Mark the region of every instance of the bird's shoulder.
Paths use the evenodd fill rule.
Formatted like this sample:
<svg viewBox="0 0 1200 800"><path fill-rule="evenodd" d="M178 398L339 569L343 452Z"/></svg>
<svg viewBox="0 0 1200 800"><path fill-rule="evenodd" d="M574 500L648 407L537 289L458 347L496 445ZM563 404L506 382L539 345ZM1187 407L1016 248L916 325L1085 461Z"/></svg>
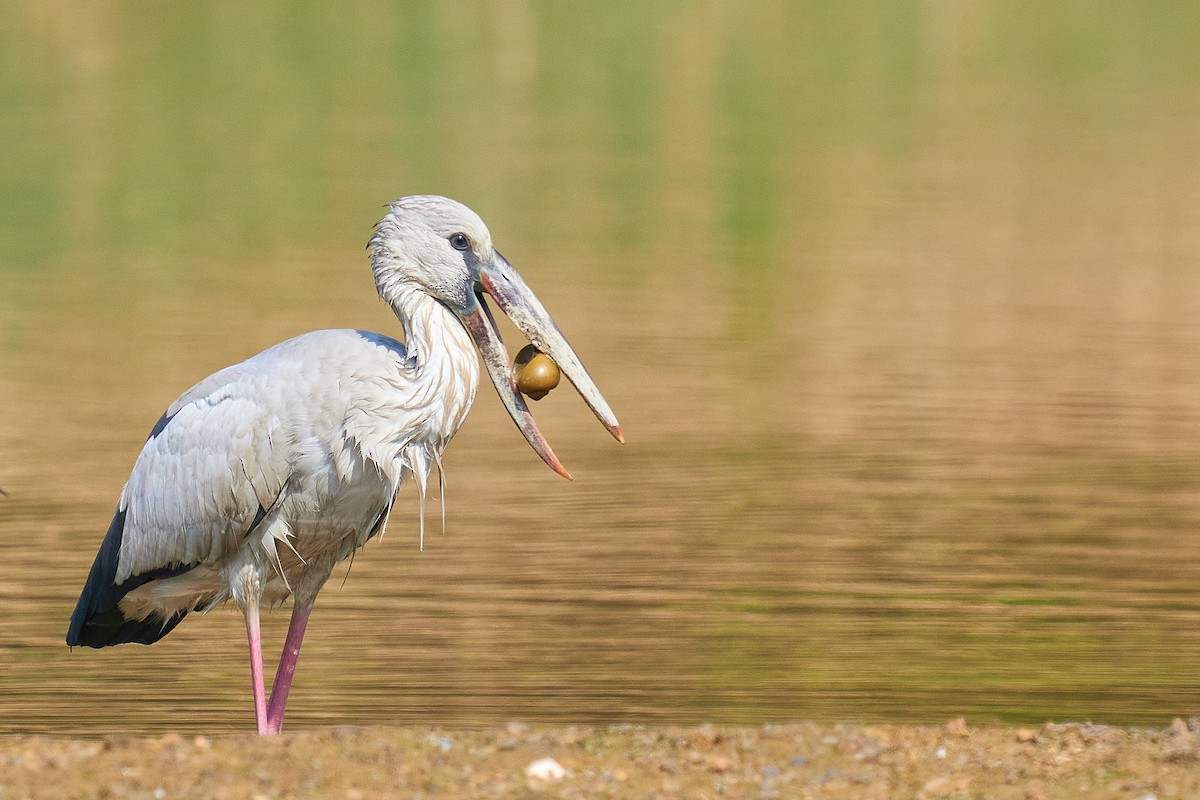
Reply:
<svg viewBox="0 0 1200 800"><path fill-rule="evenodd" d="M217 402L233 397L250 397L261 395L271 398L297 394L319 392L322 386L336 391L346 381L376 372L390 374L411 369L404 343L381 334L351 329L333 329L309 332L277 344L243 361L217 371L186 390L169 406L164 416L172 417L183 407L202 401Z"/></svg>

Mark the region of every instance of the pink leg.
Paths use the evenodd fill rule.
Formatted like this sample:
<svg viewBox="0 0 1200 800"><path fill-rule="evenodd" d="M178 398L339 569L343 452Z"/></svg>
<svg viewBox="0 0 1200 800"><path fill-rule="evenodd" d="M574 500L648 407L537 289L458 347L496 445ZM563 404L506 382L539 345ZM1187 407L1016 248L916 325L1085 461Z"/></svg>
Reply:
<svg viewBox="0 0 1200 800"><path fill-rule="evenodd" d="M300 648L312 607L310 603L294 605L287 635L273 687L267 717L267 732L272 733L281 732L289 691L295 671Z"/></svg>
<svg viewBox="0 0 1200 800"><path fill-rule="evenodd" d="M262 656L262 646L259 621L259 608L256 600L246 604L244 612L250 653L257 730L260 735L268 733L267 709L265 695Z"/></svg>

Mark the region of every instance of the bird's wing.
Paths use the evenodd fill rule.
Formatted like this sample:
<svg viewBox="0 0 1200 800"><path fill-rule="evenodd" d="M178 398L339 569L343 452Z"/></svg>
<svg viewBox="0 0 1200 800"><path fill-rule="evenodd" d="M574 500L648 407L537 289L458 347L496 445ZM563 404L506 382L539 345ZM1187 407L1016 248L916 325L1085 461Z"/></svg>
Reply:
<svg viewBox="0 0 1200 800"><path fill-rule="evenodd" d="M281 441L283 421L291 410L296 386L286 378L288 370L261 356L214 374L183 394L167 409L144 446L119 501L118 512L125 516L115 583L149 572L216 561L237 546L241 537L278 499L289 475L286 441Z"/></svg>
<svg viewBox="0 0 1200 800"><path fill-rule="evenodd" d="M72 615L67 635L67 644L101 647L128 642L152 643L168 633L188 612L188 607L148 619L128 618L117 606L128 593L153 580L181 574L202 563L216 559L239 542L227 532L247 529L255 522L259 496L269 505L286 481L286 458L272 446L271 428L276 418L260 391L268 372L253 359L210 376L177 399L154 427L134 467Z"/></svg>

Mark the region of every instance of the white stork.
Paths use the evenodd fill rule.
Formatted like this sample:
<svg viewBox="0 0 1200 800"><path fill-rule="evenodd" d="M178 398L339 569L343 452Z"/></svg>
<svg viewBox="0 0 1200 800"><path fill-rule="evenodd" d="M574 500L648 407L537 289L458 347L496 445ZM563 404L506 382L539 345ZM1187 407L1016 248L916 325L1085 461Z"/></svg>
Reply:
<svg viewBox="0 0 1200 800"><path fill-rule="evenodd" d="M528 339L557 362L601 422L621 442L620 425L590 376L538 299L493 244L485 223L463 204L438 196L410 196L392 203L368 244L377 289L404 327L404 342L360 330L324 330L298 336L202 380L172 403L154 427L135 464L70 621L66 643L99 648L129 642L151 644L169 633L190 611L206 611L232 597L245 615L258 733L280 731L297 656L315 598L335 566L385 527L399 487L410 478L423 499L428 478L471 406L479 380L477 351L510 416L538 455L561 476L571 478L545 441L515 386L507 354L483 296L488 293ZM260 607L280 605L289 595L294 599L291 619L270 699L265 694L259 621Z"/></svg>

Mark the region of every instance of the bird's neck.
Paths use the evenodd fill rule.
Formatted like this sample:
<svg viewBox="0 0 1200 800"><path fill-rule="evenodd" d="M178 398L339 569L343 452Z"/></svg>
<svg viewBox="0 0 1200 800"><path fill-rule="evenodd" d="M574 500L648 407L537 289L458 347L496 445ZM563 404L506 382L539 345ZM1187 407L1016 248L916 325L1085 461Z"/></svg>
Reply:
<svg viewBox="0 0 1200 800"><path fill-rule="evenodd" d="M462 422L475 396L479 375L478 357L472 341L463 326L452 312L421 289L409 286L396 292L389 301L404 330L407 359L428 402L441 405L442 426L447 435L452 435Z"/></svg>

